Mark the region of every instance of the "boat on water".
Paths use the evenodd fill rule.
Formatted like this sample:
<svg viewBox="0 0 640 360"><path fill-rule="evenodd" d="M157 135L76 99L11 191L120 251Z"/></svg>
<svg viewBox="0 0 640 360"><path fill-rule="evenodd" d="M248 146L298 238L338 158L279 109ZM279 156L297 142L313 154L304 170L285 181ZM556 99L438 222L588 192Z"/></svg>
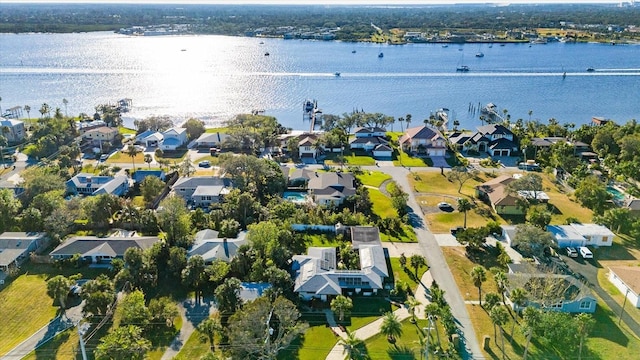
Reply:
<svg viewBox="0 0 640 360"><path fill-rule="evenodd" d="M266 56L270 56L270 53L269 52L265 52L264 56L265 55Z"/></svg>
<svg viewBox="0 0 640 360"><path fill-rule="evenodd" d="M341 76L341 73L340 72L336 72L333 74L337 77Z"/></svg>
<svg viewBox="0 0 640 360"><path fill-rule="evenodd" d="M352 50L352 53L356 53L356 50Z"/></svg>
<svg viewBox="0 0 640 360"><path fill-rule="evenodd" d="M462 66L458 66L456 69L457 72L466 72L470 71L470 68L469 67L465 65L460 65Z"/></svg>
<svg viewBox="0 0 640 360"><path fill-rule="evenodd" d="M595 68L591 67L590 67L585 70L588 72L595 72Z"/></svg>
<svg viewBox="0 0 640 360"><path fill-rule="evenodd" d="M188 51L185 49L181 49L182 52Z"/></svg>
<svg viewBox="0 0 640 360"><path fill-rule="evenodd" d="M565 71L562 76L564 80L565 77L566 79L567 74Z"/></svg>
<svg viewBox="0 0 640 360"><path fill-rule="evenodd" d="M261 44L261 45L265 43L262 41L260 41L259 44Z"/></svg>
<svg viewBox="0 0 640 360"><path fill-rule="evenodd" d="M445 44L441 46L444 48L448 48L448 46L449 45Z"/></svg>
<svg viewBox="0 0 640 360"><path fill-rule="evenodd" d="M505 44L500 44L501 47L505 46Z"/></svg>
<svg viewBox="0 0 640 360"><path fill-rule="evenodd" d="M484 54L481 52L477 52L475 56L479 58L484 57Z"/></svg>
<svg viewBox="0 0 640 360"><path fill-rule="evenodd" d="M383 52L380 52L378 55L379 58L383 58L384 56Z"/></svg>

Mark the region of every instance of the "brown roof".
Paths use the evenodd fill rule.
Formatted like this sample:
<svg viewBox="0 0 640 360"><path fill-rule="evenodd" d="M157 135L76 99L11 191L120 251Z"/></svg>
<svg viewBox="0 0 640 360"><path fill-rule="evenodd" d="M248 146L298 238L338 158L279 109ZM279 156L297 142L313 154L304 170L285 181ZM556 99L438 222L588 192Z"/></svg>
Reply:
<svg viewBox="0 0 640 360"><path fill-rule="evenodd" d="M433 141L435 139L442 136L439 131L424 125L421 126L407 129L404 135L399 139L399 143L401 144L405 142L415 138L420 139L429 139Z"/></svg>
<svg viewBox="0 0 640 360"><path fill-rule="evenodd" d="M486 194L491 202L495 206L502 206L517 205L518 198L512 195L507 192L506 186L515 179L507 175L502 175L486 182L476 187L477 190L482 192Z"/></svg>
<svg viewBox="0 0 640 360"><path fill-rule="evenodd" d="M620 280L622 280L627 286L627 287L637 295L640 294L640 267L635 267L627 266L625 267L621 266L615 267L610 267L610 271L614 272Z"/></svg>

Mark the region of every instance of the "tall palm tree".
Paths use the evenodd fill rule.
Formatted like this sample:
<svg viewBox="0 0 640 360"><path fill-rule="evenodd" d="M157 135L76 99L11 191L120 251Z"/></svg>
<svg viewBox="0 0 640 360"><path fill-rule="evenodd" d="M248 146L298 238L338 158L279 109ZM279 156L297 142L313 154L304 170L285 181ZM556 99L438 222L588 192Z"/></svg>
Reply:
<svg viewBox="0 0 640 360"><path fill-rule="evenodd" d="M364 343L361 339L357 338L353 332L347 332L347 338L341 339L338 343L343 346L343 353L345 356L344 360L364 360L369 358L365 351L364 347Z"/></svg>
<svg viewBox="0 0 640 360"><path fill-rule="evenodd" d="M516 308L516 317L519 312L519 309L525 306L527 302L527 294L524 289L519 287L520 288L514 288L511 292L509 297L512 302ZM514 320L511 331L511 338L510 343L514 342L513 341L513 337L515 329L516 322L514 318Z"/></svg>
<svg viewBox="0 0 640 360"><path fill-rule="evenodd" d="M65 107L65 116L68 117L67 106L69 102L66 98L63 98L63 103Z"/></svg>
<svg viewBox="0 0 640 360"><path fill-rule="evenodd" d="M436 333L438 344L438 348L439 346L440 348L441 344L439 333L437 330L437 323L438 317L441 313L441 310L438 304L434 303L431 303L426 305L424 309L425 315L427 319L433 319L435 328L436 328Z"/></svg>
<svg viewBox="0 0 640 360"><path fill-rule="evenodd" d="M458 211L459 211L464 213L464 223L463 227L466 228L467 226L467 212L473 208L473 203L471 203L468 199L464 198L458 198L458 202L457 207L458 205Z"/></svg>
<svg viewBox="0 0 640 360"><path fill-rule="evenodd" d="M578 360L581 360L581 358L584 341L595 324L595 320L593 318L591 314L581 313L575 317L574 321L578 322L577 323L577 334L580 339Z"/></svg>
<svg viewBox="0 0 640 360"><path fill-rule="evenodd" d="M135 146L130 144L127 148L126 154L132 158L133 169L131 173L132 175L134 171L135 173L135 158L141 151Z"/></svg>
<svg viewBox="0 0 640 360"><path fill-rule="evenodd" d="M409 127L412 119L412 115L411 114L407 114L405 118L406 126L407 124L407 130Z"/></svg>
<svg viewBox="0 0 640 360"><path fill-rule="evenodd" d="M331 309L334 313L338 313L339 317L339 321L343 321L345 313L348 313L353 307L353 303L351 298L339 294L336 298L331 301L330 306L331 304Z"/></svg>
<svg viewBox="0 0 640 360"><path fill-rule="evenodd" d="M476 266L472 269L471 274L471 275L474 285L478 288L479 294L479 303L481 307L482 305L482 283L486 281L486 271L484 267L482 266Z"/></svg>
<svg viewBox="0 0 640 360"><path fill-rule="evenodd" d="M148 164L149 169L150 169L150 165L153 160L153 158L151 154L145 154L144 157L144 162Z"/></svg>
<svg viewBox="0 0 640 360"><path fill-rule="evenodd" d="M540 322L540 311L537 309L532 307L528 307L524 309L523 316L524 322L523 327L523 331L526 338L526 342L524 351L523 356L523 360L527 360L528 351L532 336L537 326Z"/></svg>
<svg viewBox="0 0 640 360"><path fill-rule="evenodd" d="M401 336L403 332L402 330L402 326L397 316L392 312L387 312L384 316L383 321L381 325L380 332L385 335L390 343L395 343L396 338Z"/></svg>
<svg viewBox="0 0 640 360"><path fill-rule="evenodd" d="M411 323L415 323L416 321L416 311L422 303L413 296L409 296L405 304L407 307L408 311L411 315Z"/></svg>
<svg viewBox="0 0 640 360"><path fill-rule="evenodd" d="M497 288L501 295L503 304L506 305L505 294L509 285L509 280L504 272L500 271L499 271L494 274L494 279L496 283Z"/></svg>
<svg viewBox="0 0 640 360"><path fill-rule="evenodd" d="M28 118L30 118L30 113L31 107L29 105L25 105L24 108L24 109L27 113L28 114Z"/></svg>
<svg viewBox="0 0 640 360"><path fill-rule="evenodd" d="M400 123L401 127L401 132L403 132L404 134L403 123L405 121L404 117L399 117L397 121Z"/></svg>
<svg viewBox="0 0 640 360"><path fill-rule="evenodd" d="M417 276L418 274L418 269L424 266L428 266L426 260L423 255L415 254L410 257L409 261L414 270L414 275L417 281L418 280L419 280Z"/></svg>
<svg viewBox="0 0 640 360"><path fill-rule="evenodd" d="M4 164L4 155L3 151L4 147L8 145L8 141L6 137L2 135L0 135L0 163Z"/></svg>
<svg viewBox="0 0 640 360"><path fill-rule="evenodd" d="M504 360L505 356L504 343L504 335L503 326L508 320L508 314L503 306L496 306L491 309L490 314L489 314L494 326L494 337L496 337L495 332L495 328L497 325L500 329L502 346L501 347L503 360ZM497 339L495 339L496 343L497 345Z"/></svg>

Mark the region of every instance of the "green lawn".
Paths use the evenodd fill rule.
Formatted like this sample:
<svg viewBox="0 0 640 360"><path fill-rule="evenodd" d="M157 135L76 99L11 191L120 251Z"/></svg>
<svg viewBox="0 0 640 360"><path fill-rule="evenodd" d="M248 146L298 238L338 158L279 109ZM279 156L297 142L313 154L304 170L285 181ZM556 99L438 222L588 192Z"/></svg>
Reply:
<svg viewBox="0 0 640 360"><path fill-rule="evenodd" d="M354 151L345 149L344 152L345 165L360 166L366 166L375 165L375 159L367 153L363 151ZM341 164L339 160L340 153L327 153L325 160L325 164L332 166L340 166Z"/></svg>
<svg viewBox="0 0 640 360"><path fill-rule="evenodd" d="M133 129L127 128L123 126L119 126L118 129L119 133L123 135L130 134L134 135L137 133L135 129Z"/></svg>
<svg viewBox="0 0 640 360"><path fill-rule="evenodd" d="M304 237L307 244L311 247L336 247L340 246L343 242L338 240L335 235L329 234L305 234Z"/></svg>
<svg viewBox="0 0 640 360"><path fill-rule="evenodd" d="M58 274L63 274L67 276L77 273L82 273L84 278L95 278L102 270L84 268L80 269L68 269L60 270L50 265L38 265L28 264L23 267L25 272L12 281L8 282L0 292L0 319L2 319L2 326L0 326L0 356L9 351L55 317L58 308L46 293L46 280Z"/></svg>
<svg viewBox="0 0 640 360"><path fill-rule="evenodd" d="M381 232L380 235L381 241L386 242L400 242L415 243L417 242L417 238L411 226L406 224L402 224L402 230L399 232L391 233Z"/></svg>
<svg viewBox="0 0 640 360"><path fill-rule="evenodd" d="M79 336L75 327L66 330L27 355L22 360L54 359L58 360L72 359L76 358L81 359L79 345Z"/></svg>
<svg viewBox="0 0 640 360"><path fill-rule="evenodd" d="M198 359L202 356L206 354L210 351L208 342L203 342L200 338L200 334L198 331L194 331L185 344L181 350L173 360L189 360Z"/></svg>
<svg viewBox="0 0 640 360"><path fill-rule="evenodd" d="M325 359L328 354L339 339L331 330L331 329L323 324L322 325L310 326L306 333L291 344L289 348L284 350L279 354L278 359L285 360L291 359L308 360Z"/></svg>
<svg viewBox="0 0 640 360"><path fill-rule="evenodd" d="M427 271L427 267L421 267L418 271L418 276L416 279L413 275L413 268L409 266L409 256L407 256L407 266L406 271L401 268L399 261L400 258L394 257L390 258L391 268L393 269L393 273L395 281L401 281L405 282L410 285L411 289L415 292L419 283L415 280L421 278L423 274ZM423 284L428 287L432 284Z"/></svg>
<svg viewBox="0 0 640 360"><path fill-rule="evenodd" d="M132 157L125 153L120 151L118 151L109 157L106 161L106 163L132 163ZM139 151L133 159L135 163L136 168L142 168L148 166L144 161L144 154Z"/></svg>
<svg viewBox="0 0 640 360"><path fill-rule="evenodd" d="M229 132L229 128L227 127L220 127L218 128L208 128L204 131L207 133L217 133L215 132L223 133L227 133Z"/></svg>
<svg viewBox="0 0 640 360"><path fill-rule="evenodd" d="M369 188L368 191L370 199L372 203L372 208L373 212L381 218L392 217L397 217L397 211L393 207L390 198L383 194L378 190Z"/></svg>
<svg viewBox="0 0 640 360"><path fill-rule="evenodd" d="M366 340L365 342L367 353L371 359L385 359L396 360L423 359L424 348L420 346L419 338L423 337L425 333L423 329L429 326L428 321L420 318L414 325L407 319L401 322L402 326L402 336L397 339L395 346L389 343L385 335L378 334ZM443 348L448 348L448 342L443 329L438 322L437 326L440 334L440 338ZM435 331L431 331L430 343L437 343L438 338Z"/></svg>
<svg viewBox="0 0 640 360"><path fill-rule="evenodd" d="M424 159L419 157L415 157L411 156L404 151L400 152L396 150L394 153L394 158L393 162L395 166L416 167L428 167L433 166L433 162L428 158Z"/></svg>
<svg viewBox="0 0 640 360"><path fill-rule="evenodd" d="M198 167L198 163L202 161L209 161L212 166L214 166L218 164L219 163L219 159L217 156L205 155L205 156L197 158L197 159L193 161L194 166Z"/></svg>
<svg viewBox="0 0 640 360"><path fill-rule="evenodd" d="M357 178L361 181L363 185L369 186L378 187L386 180L392 179L390 175L377 171L366 171L361 174L357 175Z"/></svg>
<svg viewBox="0 0 640 360"><path fill-rule="evenodd" d="M346 328L350 331L354 331L376 320L385 313L390 311L394 311L397 307L391 305L391 303L383 298L379 297L352 297L353 303L353 309L351 315L345 319L347 322Z"/></svg>

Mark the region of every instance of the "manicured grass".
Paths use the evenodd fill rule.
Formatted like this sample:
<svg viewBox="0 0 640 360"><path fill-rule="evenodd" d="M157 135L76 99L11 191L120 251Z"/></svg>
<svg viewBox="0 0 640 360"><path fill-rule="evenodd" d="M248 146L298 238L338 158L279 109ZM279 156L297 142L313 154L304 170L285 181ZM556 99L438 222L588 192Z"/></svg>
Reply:
<svg viewBox="0 0 640 360"><path fill-rule="evenodd" d="M92 164L88 164L83 166L81 171L82 173L97 174L100 172L96 166L95 168Z"/></svg>
<svg viewBox="0 0 640 360"><path fill-rule="evenodd" d="M365 342L367 353L371 359L388 359L392 360L409 359L423 359L424 348L420 346L419 340L426 334L423 329L429 326L428 321L423 319L418 319L416 323L412 324L409 318L401 322L402 326L402 336L397 338L395 346L389 343L386 337L380 333L366 340ZM448 343L447 338L439 323L437 324L440 335L440 338L443 348L448 349ZM435 331L431 331L430 341L431 344L437 343L437 337Z"/></svg>
<svg viewBox="0 0 640 360"><path fill-rule="evenodd" d="M394 151L394 158L393 162L395 166L416 167L429 167L433 165L432 161L428 158L424 159L419 157L415 157L411 156L403 151L403 152Z"/></svg>
<svg viewBox="0 0 640 360"><path fill-rule="evenodd" d="M372 203L372 208L373 212L381 218L394 217L398 217L397 212L392 206L390 198L383 194L378 190L369 188L368 191L370 199Z"/></svg>
<svg viewBox="0 0 640 360"><path fill-rule="evenodd" d="M293 342L288 349L281 351L278 358L283 360L288 359L308 360L325 359L328 354L339 339L331 330L330 328L324 325L316 325L309 328L304 335Z"/></svg>
<svg viewBox="0 0 640 360"><path fill-rule="evenodd" d="M3 355L35 332L55 317L58 308L47 294L46 287L46 280L61 273L67 276L78 273L82 273L84 278L95 278L102 270L84 268L80 269L68 269L60 270L50 265L38 265L28 264L23 267L25 272L12 281L8 282L0 292L0 319L2 319L2 326L0 326L0 355Z"/></svg>
<svg viewBox="0 0 640 360"><path fill-rule="evenodd" d="M360 166L368 166L375 165L375 159L363 151L354 151L345 149L344 152L345 165ZM338 153L328 153L325 159L325 164L332 166L340 166L341 164L338 158L341 155Z"/></svg>
<svg viewBox="0 0 640 360"><path fill-rule="evenodd" d="M392 306L390 302L381 297L353 297L353 309L350 316L344 319L351 323L348 323L346 327L349 331L354 331L376 320L385 313L390 311L394 311L398 307Z"/></svg>
<svg viewBox="0 0 640 360"><path fill-rule="evenodd" d="M543 181L543 190L550 196L549 204L553 205L558 210L553 213L551 224L564 224L566 219L569 217L574 217L584 223L592 222L593 212L577 203L566 193L564 188L555 184L550 180L549 176L545 174L541 174Z"/></svg>
<svg viewBox="0 0 640 360"><path fill-rule="evenodd" d="M177 360L187 360L198 359L202 356L206 354L210 351L208 342L201 341L199 332L194 331L189 338L180 351L174 359Z"/></svg>
<svg viewBox="0 0 640 360"><path fill-rule="evenodd" d="M209 161L212 166L217 165L218 165L219 161L219 159L217 156L205 155L207 156L200 157L193 161L194 166L198 167L198 163L204 161Z"/></svg>
<svg viewBox="0 0 640 360"><path fill-rule="evenodd" d="M429 229L435 233L448 233L452 227L464 226L464 213L455 210L450 213L441 211L437 209L437 202L446 201L456 208L456 202L449 198L445 198L437 196L421 196L416 200L422 205L433 206L435 212L425 215ZM503 219L495 215L489 206L477 200L475 208L467 212L467 227L478 227L485 226L488 221L497 221L500 223L506 223ZM488 215L493 215L493 218Z"/></svg>
<svg viewBox="0 0 640 360"><path fill-rule="evenodd" d="M390 175L381 172L375 171L366 171L356 177L361 181L363 185L373 186L374 187L378 187L386 180L392 179Z"/></svg>
<svg viewBox="0 0 640 360"><path fill-rule="evenodd" d="M386 242L398 242L413 243L417 243L417 238L411 226L402 223L402 229L400 232L388 233L384 232L380 232L381 241Z"/></svg>
<svg viewBox="0 0 640 360"><path fill-rule="evenodd" d="M135 129L133 129L127 128L123 126L119 126L118 129L119 133L123 135L127 134L131 134L134 135L137 133Z"/></svg>
<svg viewBox="0 0 640 360"><path fill-rule="evenodd" d="M62 360L80 358L79 336L75 327L73 327L64 331L23 358L23 360L51 359Z"/></svg>
<svg viewBox="0 0 640 360"><path fill-rule="evenodd" d="M409 260L409 256L407 256L407 263L406 272L400 265L399 258L395 257L390 258L391 268L393 269L393 273L395 281L402 281L408 283L415 294L418 285L418 281L427 270L427 267L421 267L418 271L418 275L415 279L413 270L414 271L410 264ZM428 287L432 284L423 284Z"/></svg>
<svg viewBox="0 0 640 360"><path fill-rule="evenodd" d="M304 234L305 242L311 247L336 247L340 246L343 242L337 239L334 235L328 234Z"/></svg>
<svg viewBox="0 0 640 360"><path fill-rule="evenodd" d="M608 279L608 266L612 266L617 265L619 266L624 265L617 262L605 262L607 263L600 262L603 268L598 269L598 282L603 289L608 292L613 299L622 307L625 301L625 297ZM627 316L631 317L638 323L640 323L640 309L634 307L629 305L629 301L627 299L627 304L625 304L625 313L623 316Z"/></svg>
<svg viewBox="0 0 640 360"><path fill-rule="evenodd" d="M106 161L106 163L132 163L132 157L125 153L120 151L118 151L109 157ZM144 161L144 154L140 151L134 158L135 164L137 168L142 168L142 165L148 165Z"/></svg>
<svg viewBox="0 0 640 360"><path fill-rule="evenodd" d="M440 172L414 172L414 176L409 177L409 181L415 191L422 193L433 193L451 195L456 197L460 197L464 195L471 197L475 196L475 187L489 179L489 177L480 172L478 179L471 179L465 182L460 193L458 191L459 183L449 182L446 177L440 174Z"/></svg>
<svg viewBox="0 0 640 360"><path fill-rule="evenodd" d="M218 128L208 128L204 131L207 133L217 133L215 132L223 133L227 133L229 132L229 128L227 127L220 127Z"/></svg>

